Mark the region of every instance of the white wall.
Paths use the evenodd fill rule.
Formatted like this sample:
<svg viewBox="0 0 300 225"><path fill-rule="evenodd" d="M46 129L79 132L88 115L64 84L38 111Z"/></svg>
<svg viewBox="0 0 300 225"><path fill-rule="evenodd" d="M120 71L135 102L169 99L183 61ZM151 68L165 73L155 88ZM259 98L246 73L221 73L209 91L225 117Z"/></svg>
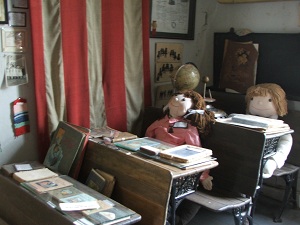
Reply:
<svg viewBox="0 0 300 225"><path fill-rule="evenodd" d="M28 160L36 160L38 157L37 153L36 126L36 114L34 90L34 82L32 69L31 48L29 41L28 51L24 55L26 56L27 64L27 68L29 83L23 85L6 87L4 74L5 62L5 55L10 55L15 53L3 53L1 47L0 58L1 56L0 67L0 78L1 82L0 89L0 165L13 162ZM14 136L13 127L13 123L12 102L19 97L27 99L29 114L31 132L17 137ZM8 1L8 11L21 12L26 12L27 18L27 27L24 27L29 31L30 27L28 9L12 8L9 0ZM1 25L1 29L4 27L8 27L8 25Z"/></svg>

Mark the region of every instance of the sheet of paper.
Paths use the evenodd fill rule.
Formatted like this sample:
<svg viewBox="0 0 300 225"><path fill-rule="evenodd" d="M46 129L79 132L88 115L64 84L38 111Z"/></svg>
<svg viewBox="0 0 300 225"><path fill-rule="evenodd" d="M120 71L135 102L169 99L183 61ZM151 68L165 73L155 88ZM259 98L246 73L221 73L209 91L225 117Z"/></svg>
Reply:
<svg viewBox="0 0 300 225"><path fill-rule="evenodd" d="M69 203L59 203L61 210L66 211L74 211L81 210L92 209L96 209L100 207L97 201L91 201L87 202L83 202Z"/></svg>

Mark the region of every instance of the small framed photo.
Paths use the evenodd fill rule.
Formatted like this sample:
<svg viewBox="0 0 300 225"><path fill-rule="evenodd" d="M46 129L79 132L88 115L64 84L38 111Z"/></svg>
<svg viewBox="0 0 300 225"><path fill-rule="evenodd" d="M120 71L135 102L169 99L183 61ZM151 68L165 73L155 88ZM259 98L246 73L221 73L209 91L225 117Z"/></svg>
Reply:
<svg viewBox="0 0 300 225"><path fill-rule="evenodd" d="M2 51L5 52L25 52L27 47L27 32L25 28L2 28Z"/></svg>
<svg viewBox="0 0 300 225"><path fill-rule="evenodd" d="M9 12L8 16L9 18L9 26L16 27L26 27L26 13L24 12Z"/></svg>
<svg viewBox="0 0 300 225"><path fill-rule="evenodd" d="M8 20L7 8L7 4L6 0L0 0L0 24L7 24Z"/></svg>
<svg viewBox="0 0 300 225"><path fill-rule="evenodd" d="M28 6L28 0L12 0L12 7L15 8L26 8L27 10Z"/></svg>

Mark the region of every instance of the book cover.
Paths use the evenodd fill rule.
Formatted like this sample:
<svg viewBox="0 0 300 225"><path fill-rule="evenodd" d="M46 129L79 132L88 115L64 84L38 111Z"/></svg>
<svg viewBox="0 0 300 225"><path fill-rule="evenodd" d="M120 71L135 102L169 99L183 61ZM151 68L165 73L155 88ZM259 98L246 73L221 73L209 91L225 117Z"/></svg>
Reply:
<svg viewBox="0 0 300 225"><path fill-rule="evenodd" d="M63 199L74 196L78 195L83 193L83 192L73 186L69 186L69 187L62 188L46 192L55 199L60 202L62 202L62 198Z"/></svg>
<svg viewBox="0 0 300 225"><path fill-rule="evenodd" d="M106 172L99 169L96 169L96 172L100 175L105 179L105 184L103 190L99 193L101 193L106 196L109 197L110 197L114 189L115 184L116 180L116 178L112 175Z"/></svg>
<svg viewBox="0 0 300 225"><path fill-rule="evenodd" d="M141 146L151 146L161 150L168 149L174 145L171 145L155 139L147 137L142 137L144 138L138 138L131 140L116 142L115 145L121 148L132 151L137 151L139 150Z"/></svg>
<svg viewBox="0 0 300 225"><path fill-rule="evenodd" d="M90 173L86 181L86 185L91 188L101 193L102 193L103 190L106 184L106 179L99 173L94 169L92 168Z"/></svg>
<svg viewBox="0 0 300 225"><path fill-rule="evenodd" d="M122 141L129 140L137 138L137 135L133 134L129 132L121 132L111 140L113 141L111 142L117 142Z"/></svg>
<svg viewBox="0 0 300 225"><path fill-rule="evenodd" d="M181 145L173 148L162 151L159 154L160 157L163 158L169 159L178 162L186 163L189 162L196 161L205 157L211 156L212 154L212 150L205 148L195 146L191 145Z"/></svg>
<svg viewBox="0 0 300 225"><path fill-rule="evenodd" d="M23 183L24 186L33 191L37 193L42 193L57 189L63 188L66 187L73 186L73 184L72 183L65 180L65 179L58 177L55 177L51 178L34 181L28 182Z"/></svg>
<svg viewBox="0 0 300 225"><path fill-rule="evenodd" d="M119 134L121 132L119 131L114 129L108 126L104 126L100 128L95 128L91 129L91 134L90 134L92 138L102 138L104 137L113 138Z"/></svg>
<svg viewBox="0 0 300 225"><path fill-rule="evenodd" d="M57 177L58 175L58 174L52 171L47 168L43 168L39 169L25 171L22 171L16 172L13 174L13 178L19 182L25 182L39 180L53 177Z"/></svg>
<svg viewBox="0 0 300 225"><path fill-rule="evenodd" d="M87 213L84 211L83 213L90 219L98 224L109 225L109 224L113 224L129 219L132 214L133 216L134 212L133 211L125 207L117 206L116 205L111 208L103 210L100 210L93 213Z"/></svg>
<svg viewBox="0 0 300 225"><path fill-rule="evenodd" d="M107 126L103 126L105 127L97 128L93 128L91 131L91 137L94 138L103 138L101 139L107 138L111 141L109 142L116 142L133 139L137 138L137 135L133 134L129 132L122 132L114 129Z"/></svg>
<svg viewBox="0 0 300 225"><path fill-rule="evenodd" d="M229 40L225 40L224 55L222 66L220 73L220 88L225 89L230 89L236 92L241 93L246 93L246 90L251 86L255 85L256 77L256 71L258 56L258 45L251 42L236 42Z"/></svg>
<svg viewBox="0 0 300 225"><path fill-rule="evenodd" d="M157 161L161 162L165 164L173 166L184 170L193 168L201 166L204 166L209 164L213 161L216 161L217 159L217 158L209 156L204 158L189 162L185 163L177 162L173 160L168 159L157 156L154 156L153 159Z"/></svg>
<svg viewBox="0 0 300 225"><path fill-rule="evenodd" d="M87 143L88 139L89 129L78 126L62 121L60 121L55 132L50 145L43 164L47 167L54 171L58 172L65 175L68 175L74 178L77 178L83 158L85 147Z"/></svg>
<svg viewBox="0 0 300 225"><path fill-rule="evenodd" d="M63 198L60 199L60 202L69 203L85 202L96 201L97 201L97 199L85 193L78 193L78 194L71 196Z"/></svg>
<svg viewBox="0 0 300 225"><path fill-rule="evenodd" d="M74 177L72 178L77 179L80 171L84 156L86 148L90 135L90 129L84 127L69 123L66 123L69 125L77 130L77 131L82 132L82 133L84 137L79 148L73 163L69 173L69 176Z"/></svg>

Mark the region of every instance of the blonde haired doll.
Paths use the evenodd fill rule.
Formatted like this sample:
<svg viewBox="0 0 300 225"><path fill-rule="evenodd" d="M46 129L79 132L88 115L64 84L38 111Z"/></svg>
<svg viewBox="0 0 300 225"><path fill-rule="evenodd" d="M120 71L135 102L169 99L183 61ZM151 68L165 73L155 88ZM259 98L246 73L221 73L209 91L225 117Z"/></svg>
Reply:
<svg viewBox="0 0 300 225"><path fill-rule="evenodd" d="M247 89L245 100L247 105L246 108L246 112L249 114L274 119L278 119L278 116L283 116L287 114L287 104L286 95L283 89L278 85L274 83L264 83L252 86ZM276 152L273 156L269 157L263 169L263 178L267 178L271 177L276 168L280 168L283 166L290 152L292 146L293 140L291 134L287 134L280 137L277 147Z"/></svg>

